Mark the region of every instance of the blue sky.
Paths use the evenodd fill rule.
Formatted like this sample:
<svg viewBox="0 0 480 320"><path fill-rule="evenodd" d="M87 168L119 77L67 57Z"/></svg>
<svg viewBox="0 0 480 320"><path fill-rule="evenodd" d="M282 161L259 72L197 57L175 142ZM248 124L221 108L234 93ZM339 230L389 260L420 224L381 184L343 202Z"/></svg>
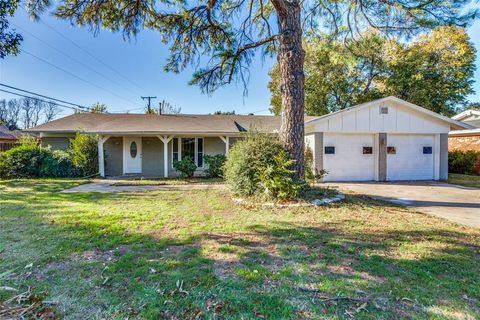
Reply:
<svg viewBox="0 0 480 320"><path fill-rule="evenodd" d="M188 69L180 74L164 73L163 68L169 49L162 44L157 33L149 31L142 31L136 39L129 42L123 40L122 35L103 30L95 37L87 28L72 27L69 23L47 15L42 16L42 22L31 22L23 11L19 10L11 21L24 38L22 45L23 53L16 57L8 57L4 60L0 60L0 82L57 98L88 106L98 101L107 105L112 112L141 112L146 103L140 99L141 95L157 96L156 104L163 99L182 109L182 113L209 113L218 110L228 111L233 109L238 113L268 114L270 96L267 85L269 79L268 72L274 61L270 59L264 60L258 58L251 67L247 96L243 96L243 86L233 84L220 89L209 96L201 93L198 87L188 85L193 69ZM478 51L475 88L476 94L469 97L473 101L480 101L480 21L476 21L474 25L467 30ZM13 96L0 92L0 98L10 98ZM62 115L71 114L70 109L62 110ZM61 50L71 58L56 51ZM43 60L36 59L32 54Z"/></svg>

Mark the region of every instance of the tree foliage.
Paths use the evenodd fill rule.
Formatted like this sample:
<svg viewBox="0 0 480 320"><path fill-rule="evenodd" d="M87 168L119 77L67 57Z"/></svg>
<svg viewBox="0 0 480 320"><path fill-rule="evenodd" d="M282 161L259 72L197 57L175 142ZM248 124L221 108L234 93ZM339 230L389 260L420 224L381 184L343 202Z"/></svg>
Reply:
<svg viewBox="0 0 480 320"><path fill-rule="evenodd" d="M406 44L397 40L388 39L377 32L367 32L358 40L343 41L311 39L306 41L305 84L305 112L310 115L322 115L381 97L392 95L427 108L433 111L451 115L458 111L457 107L466 103L466 96L474 91L472 87L476 53L475 49L464 29L457 27L439 27L429 34L423 35L411 43ZM281 110L280 75L278 63L271 69L269 87L271 94L272 113L279 114Z"/></svg>
<svg viewBox="0 0 480 320"><path fill-rule="evenodd" d="M95 102L89 109L89 112L92 113L108 113L108 109L106 105L99 102Z"/></svg>
<svg viewBox="0 0 480 320"><path fill-rule="evenodd" d="M17 55L19 51L19 47L22 40L23 42L23 37L14 30L10 28L8 17L13 16L17 8L19 0L2 0L0 3L0 59L4 59L8 55Z"/></svg>

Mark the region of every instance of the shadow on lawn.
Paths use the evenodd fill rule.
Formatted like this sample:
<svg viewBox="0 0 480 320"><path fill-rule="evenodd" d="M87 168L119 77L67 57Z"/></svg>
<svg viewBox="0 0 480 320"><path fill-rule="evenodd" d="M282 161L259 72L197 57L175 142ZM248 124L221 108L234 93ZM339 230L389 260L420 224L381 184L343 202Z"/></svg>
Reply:
<svg viewBox="0 0 480 320"><path fill-rule="evenodd" d="M68 210L68 203L110 203L112 194L87 193L74 195L58 193L56 188L43 186L36 190L49 195L42 200L27 190L16 193L15 199L5 199L4 212L9 212L0 221L0 226L5 228L3 248L7 252L2 263L20 270L7 284L34 287L36 291L48 291L48 300L57 299L56 311L63 316L75 318L81 317L204 318L226 317L241 318L313 318L324 317L387 318L449 316L435 306L474 316L480 315L478 304L479 289L475 282L480 272L480 249L467 234L433 227L421 230L367 231L350 227L348 220L324 222L320 227L308 227L292 223L278 222L270 226L252 225L244 232L207 232L180 240L167 234L154 234L123 228L109 228L108 223L85 219L59 222L44 219L42 215L61 209ZM7 253L18 236L20 248L30 248L34 267L31 271L18 264L16 255ZM365 206L384 206L381 202L365 199L349 198L359 211ZM398 250L421 246L426 248L413 256L398 256ZM131 197L150 197L146 194L115 193L116 202L127 201ZM29 234L17 235L15 227L21 224L33 226ZM20 207L22 220L12 211ZM1 293L0 302L11 296ZM77 215L89 214L80 209Z"/></svg>

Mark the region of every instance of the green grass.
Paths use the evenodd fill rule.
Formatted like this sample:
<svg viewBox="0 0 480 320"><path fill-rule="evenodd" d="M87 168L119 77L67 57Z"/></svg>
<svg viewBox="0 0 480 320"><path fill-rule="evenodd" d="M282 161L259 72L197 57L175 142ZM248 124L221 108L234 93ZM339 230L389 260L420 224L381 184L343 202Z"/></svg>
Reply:
<svg viewBox="0 0 480 320"><path fill-rule="evenodd" d="M271 209L242 207L234 204L227 190L158 191L127 193L60 193L62 189L80 184L74 180L12 180L0 182L0 287L11 287L19 291L0 290L0 313L8 307L18 306L17 301L5 302L30 288L36 299L18 302L24 307L42 299L53 303L36 305L32 310L38 317L41 312L53 312L58 318L121 319L129 318L206 319L222 318L231 319L269 318L274 319L411 319L478 319L480 315L480 231L457 225L394 205L359 197L348 196L346 202L318 208Z"/></svg>
<svg viewBox="0 0 480 320"><path fill-rule="evenodd" d="M470 187L480 188L480 176L473 175L455 174L449 174L448 183L460 185Z"/></svg>

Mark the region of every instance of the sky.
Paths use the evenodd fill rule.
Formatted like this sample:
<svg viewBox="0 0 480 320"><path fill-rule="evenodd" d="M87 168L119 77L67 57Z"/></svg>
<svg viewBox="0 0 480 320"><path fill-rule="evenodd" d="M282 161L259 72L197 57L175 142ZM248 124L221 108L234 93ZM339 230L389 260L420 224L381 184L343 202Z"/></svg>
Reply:
<svg viewBox="0 0 480 320"><path fill-rule="evenodd" d="M156 96L152 103L156 107L159 101L164 100L176 107L180 107L182 113L197 114L213 113L218 110L227 111L235 110L239 114L269 114L270 95L267 85L269 80L268 71L276 60L257 58L250 69L250 77L246 96L241 84L231 84L217 90L210 96L202 93L199 88L188 84L194 71L191 67L178 74L164 72L163 68L168 55L168 47L161 42L159 34L148 30L140 32L135 40L125 41L121 34L103 30L96 36L87 28L71 26L69 22L57 19L47 14L43 15L40 22L32 22L23 10L18 10L15 17L11 19L12 26L25 37L21 47L22 52L17 56L0 60L0 83L6 84L85 106L98 102L106 104L110 112L142 112L146 104L140 96ZM480 101L480 21L477 20L468 30L469 35L477 50L475 81L474 88L477 93L468 97L472 101ZM0 92L0 98L10 99L15 96ZM59 116L71 114L73 110L63 109Z"/></svg>

